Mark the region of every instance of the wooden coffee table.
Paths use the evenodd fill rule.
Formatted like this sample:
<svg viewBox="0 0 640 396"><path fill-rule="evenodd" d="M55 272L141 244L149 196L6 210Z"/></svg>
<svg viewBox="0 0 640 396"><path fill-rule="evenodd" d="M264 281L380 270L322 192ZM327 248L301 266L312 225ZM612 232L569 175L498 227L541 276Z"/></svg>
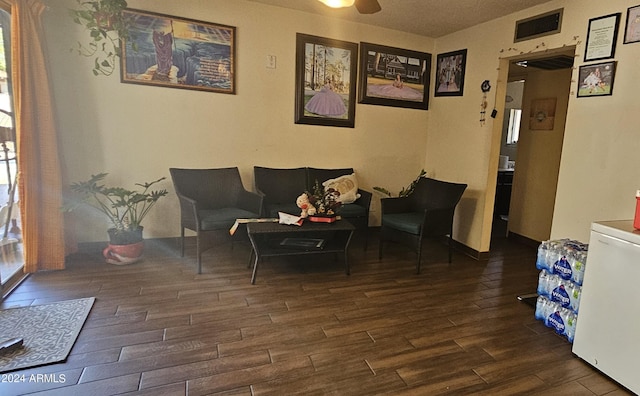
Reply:
<svg viewBox="0 0 640 396"><path fill-rule="evenodd" d="M314 223L306 220L301 226L264 222L247 223L247 231L253 250L253 269L251 283L255 284L258 266L262 258L280 256L298 256L314 254L339 253L344 254L345 274L350 275L350 268L348 260L348 249L355 227L346 220L342 219L332 223ZM323 247L285 246L281 245L285 239L295 245L298 241L300 245L304 245L308 242L322 241Z"/></svg>

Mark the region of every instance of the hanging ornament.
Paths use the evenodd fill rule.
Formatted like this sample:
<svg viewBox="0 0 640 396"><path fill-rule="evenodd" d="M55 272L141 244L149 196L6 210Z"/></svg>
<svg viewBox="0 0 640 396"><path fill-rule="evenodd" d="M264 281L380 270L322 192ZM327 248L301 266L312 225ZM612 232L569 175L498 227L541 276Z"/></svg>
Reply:
<svg viewBox="0 0 640 396"><path fill-rule="evenodd" d="M485 123L486 118L487 98L487 92L489 92L491 88L489 80L484 80L481 85L481 89L483 93L482 102L481 101L480 122L480 123L482 127Z"/></svg>

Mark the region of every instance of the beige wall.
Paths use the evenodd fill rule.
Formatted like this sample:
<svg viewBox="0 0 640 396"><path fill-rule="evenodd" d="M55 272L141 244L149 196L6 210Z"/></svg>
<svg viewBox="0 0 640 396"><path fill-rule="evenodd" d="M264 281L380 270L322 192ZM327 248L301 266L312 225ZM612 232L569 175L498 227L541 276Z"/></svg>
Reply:
<svg viewBox="0 0 640 396"><path fill-rule="evenodd" d="M229 25L237 27L237 95L232 95L126 84L120 84L119 75L93 77L91 61L68 51L83 35L82 28L69 19L66 7L74 7L75 1L48 0L49 8L45 15L49 49L67 180L72 181L87 178L91 173L110 172L109 180L127 185L168 175L168 167L216 167L239 166L246 188L253 189L253 166L291 167L306 166L355 168L362 187L371 191L371 187L378 185L397 190L411 181L423 166L429 111L358 104L354 129L294 124L295 45L297 32L355 42L366 41L432 53L434 40L405 33L334 20L318 16L240 0L172 1L130 0L129 7ZM177 199L172 194L154 209L145 225L145 236L150 237L179 236L179 217ZM106 240L105 224L96 224L96 218L81 217L78 237L81 242ZM372 225L379 221L379 201L376 197L373 204ZM277 56L277 69L266 69L267 55ZM163 185L173 193L171 182L167 180Z"/></svg>
<svg viewBox="0 0 640 396"><path fill-rule="evenodd" d="M425 158L427 171L436 176L469 182L469 190L464 196L457 213L458 231L455 238L480 251L488 251L490 242L490 231L501 130L502 114L482 127L478 121L481 98L480 83L488 78L496 88L489 102L489 108L495 105L501 110L504 106L504 90L500 84L506 84L506 60L530 53L538 53L576 45L577 58L572 77L572 88L569 100L565 135L550 238L568 237L588 241L590 223L597 220L631 218L633 214L634 192L640 185L640 170L636 156L640 146L634 114L640 103L640 96L635 94L635 88L640 80L640 44L622 45L622 32L619 36L615 59L618 63L613 96L596 98L575 98L577 66L582 66L587 27L589 19L621 11L623 20L628 7L636 5L633 1L614 0L605 2L590 0L577 2L558 0L438 39L435 52L439 53L468 48L467 70L464 97L446 98L433 98ZM552 10L564 7L562 33L513 44L514 21ZM626 24L621 21L621 32Z"/></svg>
<svg viewBox="0 0 640 396"><path fill-rule="evenodd" d="M71 0L49 0L45 20L65 169L68 181L83 179L92 173L108 171L113 182L127 184L167 176L170 166L199 167L239 166L247 188L252 189L252 166L354 166L364 189L379 185L395 190L407 184L423 166L431 176L470 184L457 213L455 238L473 249L488 252L502 120L502 115L480 126L481 81L489 79L494 87L489 94L489 109L504 107L506 72L500 69L501 60L527 53L577 45L577 66L581 64L588 19L626 10L635 2L619 0L552 1L541 6L462 31L437 40L239 0L179 1L130 0L130 7L230 25L238 27L238 95L230 95L123 84L117 75L95 78L91 72L91 62L68 51L83 35L81 28L70 21L65 8L76 4ZM293 124L295 43L296 32L356 42L364 41L427 52L438 53L467 48L468 54L464 97L431 97L429 111L358 104L354 129L298 125ZM619 62L613 96L601 98L570 98L551 237L571 237L587 241L591 221L632 217L634 191L640 187L640 168L636 159L640 146L634 117L640 101L634 90L640 78L640 44L623 45L620 35L615 58ZM562 33L515 44L512 39L515 21L561 7L565 7ZM145 227L147 237L178 236L178 201L170 196L152 213ZM104 225L83 216L78 231L80 241L105 240ZM265 62L268 54L277 56L277 70L266 69ZM371 225L379 223L379 203L375 199ZM319 144L331 150L318 150ZM172 190L169 180L164 185Z"/></svg>
<svg viewBox="0 0 640 396"><path fill-rule="evenodd" d="M523 115L518 146L518 159L514 180L509 218L509 230L523 236L539 241L546 240L550 238L559 168L562 149L567 106L570 89L572 69L565 69L556 71L533 71L527 74L523 100ZM556 98L556 109L553 130L530 130L530 119L532 100Z"/></svg>

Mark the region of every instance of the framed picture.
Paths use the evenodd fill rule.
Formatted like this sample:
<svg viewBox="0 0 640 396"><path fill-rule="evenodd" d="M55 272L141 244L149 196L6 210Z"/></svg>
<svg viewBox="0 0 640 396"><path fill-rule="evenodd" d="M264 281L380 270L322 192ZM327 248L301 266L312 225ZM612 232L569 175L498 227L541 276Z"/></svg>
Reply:
<svg viewBox="0 0 640 396"><path fill-rule="evenodd" d="M295 124L309 124L353 128L355 119L355 105L357 66L358 44L303 34L298 33L296 37L296 69Z"/></svg>
<svg viewBox="0 0 640 396"><path fill-rule="evenodd" d="M235 94L236 85L235 81L236 69L235 27L176 17L131 9L125 9L122 14L130 21L129 38L122 42L121 71L121 82L146 85L197 90L230 94Z"/></svg>
<svg viewBox="0 0 640 396"><path fill-rule="evenodd" d="M361 42L360 50L359 103L420 109L428 110L429 83L431 70L431 54Z"/></svg>
<svg viewBox="0 0 640 396"><path fill-rule="evenodd" d="M437 55L436 67L435 96L462 96L463 94L467 49L440 54Z"/></svg>
<svg viewBox="0 0 640 396"><path fill-rule="evenodd" d="M621 13L617 13L595 18L589 20L584 60L585 62L613 58L615 53L615 47L617 39L619 23Z"/></svg>
<svg viewBox="0 0 640 396"><path fill-rule="evenodd" d="M602 63L580 66L579 71L578 90L577 97L582 97L603 96L612 95L616 66L616 61L610 61Z"/></svg>
<svg viewBox="0 0 640 396"><path fill-rule="evenodd" d="M628 8L627 13L626 24L624 38L624 44L640 42L640 5Z"/></svg>

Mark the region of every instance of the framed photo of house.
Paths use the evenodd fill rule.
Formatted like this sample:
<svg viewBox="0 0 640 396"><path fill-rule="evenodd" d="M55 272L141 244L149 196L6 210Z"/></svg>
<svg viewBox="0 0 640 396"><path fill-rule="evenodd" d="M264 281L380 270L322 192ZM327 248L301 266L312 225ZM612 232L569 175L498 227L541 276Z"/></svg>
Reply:
<svg viewBox="0 0 640 396"><path fill-rule="evenodd" d="M296 37L296 62L295 123L354 128L356 89L358 44L354 43L298 33Z"/></svg>
<svg viewBox="0 0 640 396"><path fill-rule="evenodd" d="M129 37L122 40L121 71L121 82L145 85L196 90L220 93L235 94L236 86L236 31L235 27L131 9L125 9L122 14L130 22Z"/></svg>
<svg viewBox="0 0 640 396"><path fill-rule="evenodd" d="M616 13L600 17L594 18L589 20L584 59L585 62L613 58L615 53L619 24L621 13Z"/></svg>
<svg viewBox="0 0 640 396"><path fill-rule="evenodd" d="M420 109L428 110L429 83L431 71L431 54L415 51L361 42L360 50L359 103Z"/></svg>
<svg viewBox="0 0 640 396"><path fill-rule="evenodd" d="M624 38L623 43L626 44L640 42L640 5L628 8L627 13L626 24Z"/></svg>
<svg viewBox="0 0 640 396"><path fill-rule="evenodd" d="M578 88L577 97L587 97L612 95L616 66L617 61L611 61L607 62L580 66L579 71Z"/></svg>
<svg viewBox="0 0 640 396"><path fill-rule="evenodd" d="M435 96L463 96L465 70L466 68L466 61L467 49L460 50L437 55L435 83Z"/></svg>

